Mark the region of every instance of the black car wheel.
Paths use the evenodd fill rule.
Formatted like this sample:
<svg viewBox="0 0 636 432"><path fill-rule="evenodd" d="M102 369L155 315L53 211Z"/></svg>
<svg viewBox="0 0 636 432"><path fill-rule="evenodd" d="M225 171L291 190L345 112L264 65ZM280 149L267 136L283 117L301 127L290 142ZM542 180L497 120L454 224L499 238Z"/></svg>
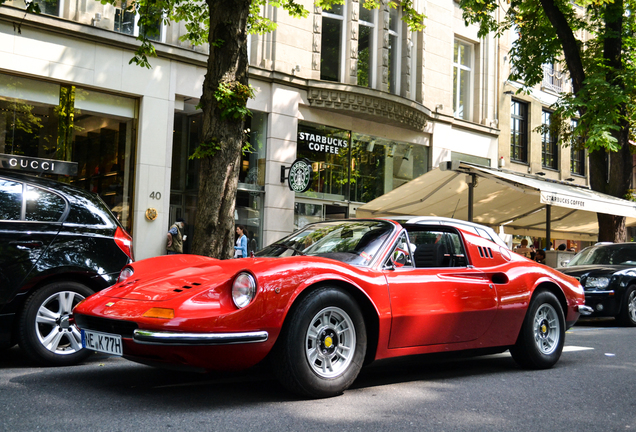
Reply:
<svg viewBox="0 0 636 432"><path fill-rule="evenodd" d="M636 286L632 285L627 289L625 293L621 310L617 318L620 324L624 326L629 326L631 327L636 326Z"/></svg>
<svg viewBox="0 0 636 432"><path fill-rule="evenodd" d="M39 289L28 298L25 304L18 323L18 339L20 346L31 359L42 365L57 366L72 365L86 359L92 352L82 348L80 331L74 323L72 317L72 308L85 298L91 295L93 291L84 285L74 282L54 282Z"/></svg>
<svg viewBox="0 0 636 432"><path fill-rule="evenodd" d="M544 369L552 367L560 358L564 344L565 334L565 322L563 310L555 295L547 291L541 291L534 296L527 311L517 342L510 350L513 358L520 366L531 369Z"/></svg>
<svg viewBox="0 0 636 432"><path fill-rule="evenodd" d="M290 390L304 396L318 398L339 395L351 385L357 376L363 364L367 344L365 323L359 308L354 299L346 292L336 288L324 287L309 294L292 313L281 334L274 356L274 368L281 383Z"/></svg>

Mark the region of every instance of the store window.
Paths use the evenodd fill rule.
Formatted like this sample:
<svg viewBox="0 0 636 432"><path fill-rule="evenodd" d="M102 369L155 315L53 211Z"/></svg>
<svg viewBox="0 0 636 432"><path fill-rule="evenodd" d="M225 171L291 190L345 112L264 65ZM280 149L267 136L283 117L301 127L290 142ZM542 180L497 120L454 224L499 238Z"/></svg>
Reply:
<svg viewBox="0 0 636 432"><path fill-rule="evenodd" d="M249 143L241 157L238 188L234 214L235 224L244 226L247 231L248 243L248 252L255 251L263 247L262 240L262 232L267 126L267 113L254 111L246 120L244 128L246 132L245 143ZM200 167L199 159L189 159L203 138L202 113L193 114L175 113L174 123L170 207L170 222L182 217L187 221L188 235L192 236L195 223ZM186 242L185 247L189 253L189 246Z"/></svg>
<svg viewBox="0 0 636 432"><path fill-rule="evenodd" d="M341 82L342 78L342 69L345 39L344 36L344 5L334 5L328 9L323 9L322 16L321 58L321 80Z"/></svg>
<svg viewBox="0 0 636 432"><path fill-rule="evenodd" d="M361 86L370 87L374 87L374 69L376 48L374 43L375 39L375 26L377 10L371 10L364 8L362 3L360 4L359 23L358 54L357 75L357 84Z"/></svg>
<svg viewBox="0 0 636 432"><path fill-rule="evenodd" d="M554 169L558 169L558 153L557 136L552 129L551 125L552 115L551 111L542 110L542 166L545 168Z"/></svg>
<svg viewBox="0 0 636 432"><path fill-rule="evenodd" d="M510 157L512 161L527 163L528 151L527 145L528 141L527 132L528 117L527 112L527 104L513 99L511 102L511 122L510 135L511 153Z"/></svg>
<svg viewBox="0 0 636 432"><path fill-rule="evenodd" d="M428 147L420 145L393 141L353 132L351 158L350 200L356 202L368 202L414 179L427 172L428 168Z"/></svg>
<svg viewBox="0 0 636 432"><path fill-rule="evenodd" d="M389 36L388 63L388 89L390 93L396 94L400 94L400 87L401 43L401 30L400 19L401 13L400 9L393 8L389 8L389 28L388 32Z"/></svg>
<svg viewBox="0 0 636 432"><path fill-rule="evenodd" d="M571 150L570 155L571 155L570 164L571 173L576 175L585 176L585 149L583 140L579 137L573 136L571 140L570 146ZM571 130L574 131L578 125L578 120L571 120Z"/></svg>
<svg viewBox="0 0 636 432"><path fill-rule="evenodd" d="M331 201L330 205L346 201L359 202L368 202L427 172L428 168L429 150L427 146L396 141L334 128L302 122L299 126L297 144L297 157L310 159L314 173L308 192L296 194L298 198L315 198ZM346 212L327 206L323 212L323 216L347 214Z"/></svg>
<svg viewBox="0 0 636 432"><path fill-rule="evenodd" d="M136 105L135 99L103 93L74 86L66 86L14 76L0 75L0 153L73 162L78 163L78 175L74 177L55 175L46 175L61 181L67 182L96 193L102 198L128 231L132 231L132 207Z"/></svg>
<svg viewBox="0 0 636 432"><path fill-rule="evenodd" d="M343 130L317 125L311 125L304 123L299 126L297 145L297 158L308 158L312 163L313 177L308 191L299 195L330 200L344 201L348 199L349 149L350 132Z"/></svg>
<svg viewBox="0 0 636 432"><path fill-rule="evenodd" d="M453 68L453 108L455 117L467 120L470 120L471 87L473 55L473 46L465 42L456 39L454 43Z"/></svg>

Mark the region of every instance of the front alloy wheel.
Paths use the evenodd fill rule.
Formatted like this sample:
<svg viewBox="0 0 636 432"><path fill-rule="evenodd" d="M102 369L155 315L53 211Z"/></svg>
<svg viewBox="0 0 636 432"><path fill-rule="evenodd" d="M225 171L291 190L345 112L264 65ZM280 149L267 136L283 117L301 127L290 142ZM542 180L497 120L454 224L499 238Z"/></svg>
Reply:
<svg viewBox="0 0 636 432"><path fill-rule="evenodd" d="M306 335L306 358L313 371L319 376L325 378L332 378L338 376L349 367L356 349L356 338L354 325L348 314L342 309L335 307L327 307L316 314L310 323Z"/></svg>
<svg viewBox="0 0 636 432"><path fill-rule="evenodd" d="M279 380L288 389L301 395L315 398L330 397L340 394L352 384L361 369L366 354L367 342L365 322L360 309L354 298L344 290L333 287L321 287L311 292L292 308L279 337L272 356L274 369Z"/></svg>
<svg viewBox="0 0 636 432"><path fill-rule="evenodd" d="M83 360L90 355L90 351L82 348L80 331L74 323L72 312L73 308L81 301L93 293L87 286L74 282L56 282L45 286L33 293L26 302L19 321L19 342L22 349L35 361L43 365L62 366L75 364Z"/></svg>

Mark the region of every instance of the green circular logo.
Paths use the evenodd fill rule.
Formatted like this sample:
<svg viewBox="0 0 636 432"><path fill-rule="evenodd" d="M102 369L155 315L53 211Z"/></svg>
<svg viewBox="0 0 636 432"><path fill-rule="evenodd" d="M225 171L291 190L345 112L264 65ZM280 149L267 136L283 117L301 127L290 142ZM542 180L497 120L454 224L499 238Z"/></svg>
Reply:
<svg viewBox="0 0 636 432"><path fill-rule="evenodd" d="M288 184L290 189L295 192L300 193L307 191L309 188L311 181L312 168L311 163L308 159L303 158L295 160L290 168L288 179Z"/></svg>

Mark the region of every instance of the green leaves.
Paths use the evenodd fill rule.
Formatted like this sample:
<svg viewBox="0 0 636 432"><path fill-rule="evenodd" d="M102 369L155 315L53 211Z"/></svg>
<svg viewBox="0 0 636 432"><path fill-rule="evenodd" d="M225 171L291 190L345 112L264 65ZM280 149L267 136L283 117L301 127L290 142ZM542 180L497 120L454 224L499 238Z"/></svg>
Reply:
<svg viewBox="0 0 636 432"><path fill-rule="evenodd" d="M254 97L255 91L251 85L247 86L236 81L227 81L220 83L214 94L221 112L221 118L243 119L251 113L246 106L249 99Z"/></svg>

